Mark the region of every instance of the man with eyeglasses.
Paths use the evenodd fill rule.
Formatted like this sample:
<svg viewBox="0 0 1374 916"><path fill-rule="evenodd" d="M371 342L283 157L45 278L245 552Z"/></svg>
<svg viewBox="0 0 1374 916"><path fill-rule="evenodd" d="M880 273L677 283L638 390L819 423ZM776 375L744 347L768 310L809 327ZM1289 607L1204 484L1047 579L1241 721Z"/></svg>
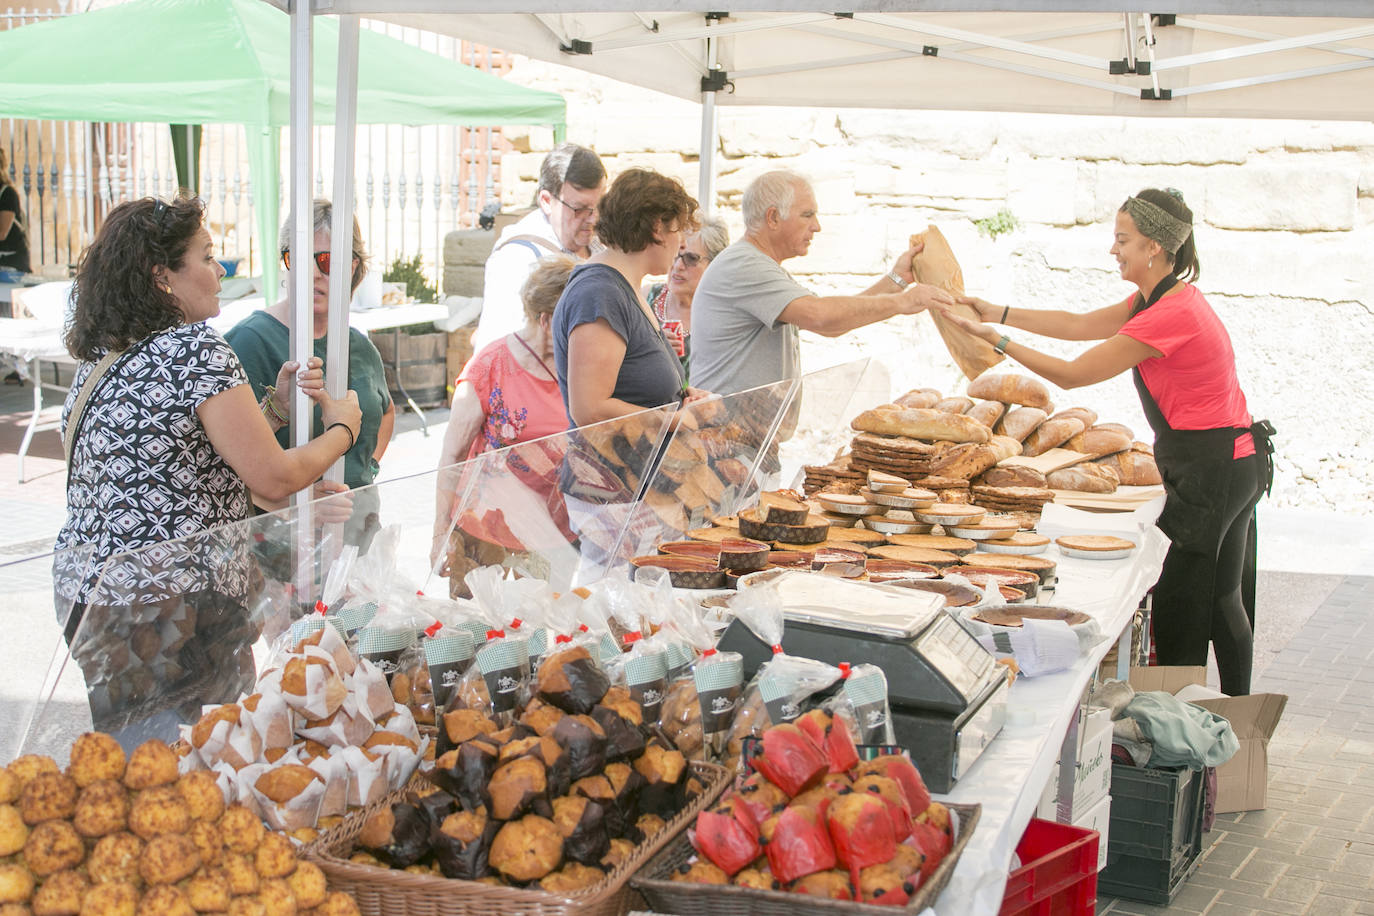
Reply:
<svg viewBox="0 0 1374 916"><path fill-rule="evenodd" d="M910 259L921 249L913 247L899 256L892 270L855 296L818 296L798 283L781 265L784 260L807 254L813 234L820 231L816 198L808 180L787 170L762 174L745 189L742 202L745 235L711 262L697 287L693 307L693 386L724 395L801 376L799 328L831 338L899 314L914 314L934 306L953 304L953 298L942 289L914 282Z"/></svg>
<svg viewBox="0 0 1374 916"><path fill-rule="evenodd" d="M534 210L502 231L485 265L482 313L473 337L474 351L521 328L526 321L519 290L541 257L564 252L581 259L590 255L597 206L606 189L606 171L595 151L572 143L563 143L554 148L542 162Z"/></svg>

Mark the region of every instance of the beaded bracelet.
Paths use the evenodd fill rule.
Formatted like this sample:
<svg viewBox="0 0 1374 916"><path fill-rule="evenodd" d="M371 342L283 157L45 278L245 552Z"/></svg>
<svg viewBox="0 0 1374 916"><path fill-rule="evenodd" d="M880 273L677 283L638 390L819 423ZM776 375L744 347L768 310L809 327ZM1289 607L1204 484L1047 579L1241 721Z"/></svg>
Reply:
<svg viewBox="0 0 1374 916"><path fill-rule="evenodd" d="M289 424L289 418L281 413L277 408L273 399L276 391L275 386L268 385L265 390L265 396L260 406L263 412L269 419L273 419L283 426Z"/></svg>

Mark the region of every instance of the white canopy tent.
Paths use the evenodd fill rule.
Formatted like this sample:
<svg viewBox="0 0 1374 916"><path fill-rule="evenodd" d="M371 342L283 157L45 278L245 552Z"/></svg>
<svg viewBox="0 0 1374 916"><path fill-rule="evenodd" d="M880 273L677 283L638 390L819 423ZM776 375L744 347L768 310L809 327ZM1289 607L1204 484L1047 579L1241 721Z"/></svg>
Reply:
<svg viewBox="0 0 1374 916"><path fill-rule="evenodd" d="M493 13L490 0L313 0L313 13L341 15L346 23L362 15L437 31L703 102L699 200L707 207L714 198L715 105L758 105L1009 111L1128 116L1370 120L1374 113L1374 6L1366 0L1195 0L1185 12L1156 13L1157 7L1133 0L852 0L846 13L818 0L736 0L725 13L713 0L673 0L671 12L641 11L636 0L509 0L504 13ZM1006 865L1029 812L1011 789L986 801L1000 826L975 836L941 901L952 912L997 912ZM309 129L309 64L295 66L297 138ZM309 208L313 182L308 157L293 164L293 209ZM292 11L299 38L294 54L308 56L310 16L297 0L267 0ZM335 257L346 256L349 227L335 223ZM341 47L339 98L343 100L348 54ZM347 372L331 372L329 385L340 396ZM309 245L309 237L299 229L292 244ZM348 188L338 187L335 200L347 201ZM347 299L331 295L341 312ZM352 173L340 162L334 175Z"/></svg>

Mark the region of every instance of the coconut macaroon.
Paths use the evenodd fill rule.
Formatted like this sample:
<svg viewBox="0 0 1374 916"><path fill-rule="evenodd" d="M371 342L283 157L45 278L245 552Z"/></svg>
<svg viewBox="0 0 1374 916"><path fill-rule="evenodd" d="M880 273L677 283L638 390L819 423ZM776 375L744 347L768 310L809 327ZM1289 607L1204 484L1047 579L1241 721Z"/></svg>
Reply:
<svg viewBox="0 0 1374 916"><path fill-rule="evenodd" d="M99 780L119 780L123 777L127 759L124 750L112 736L99 732L87 732L79 736L74 742L70 753L67 773L81 789Z"/></svg>

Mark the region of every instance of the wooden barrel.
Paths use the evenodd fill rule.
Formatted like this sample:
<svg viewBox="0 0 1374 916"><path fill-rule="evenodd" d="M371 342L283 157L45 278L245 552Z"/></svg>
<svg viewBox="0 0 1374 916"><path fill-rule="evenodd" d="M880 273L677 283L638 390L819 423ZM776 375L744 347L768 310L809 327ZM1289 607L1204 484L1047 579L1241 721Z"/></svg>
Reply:
<svg viewBox="0 0 1374 916"><path fill-rule="evenodd" d="M406 406L407 398L419 407L441 406L447 403L447 382L446 353L448 335L433 329L432 323L370 332L370 338L379 351L384 365L387 383L393 400L400 408Z"/></svg>

